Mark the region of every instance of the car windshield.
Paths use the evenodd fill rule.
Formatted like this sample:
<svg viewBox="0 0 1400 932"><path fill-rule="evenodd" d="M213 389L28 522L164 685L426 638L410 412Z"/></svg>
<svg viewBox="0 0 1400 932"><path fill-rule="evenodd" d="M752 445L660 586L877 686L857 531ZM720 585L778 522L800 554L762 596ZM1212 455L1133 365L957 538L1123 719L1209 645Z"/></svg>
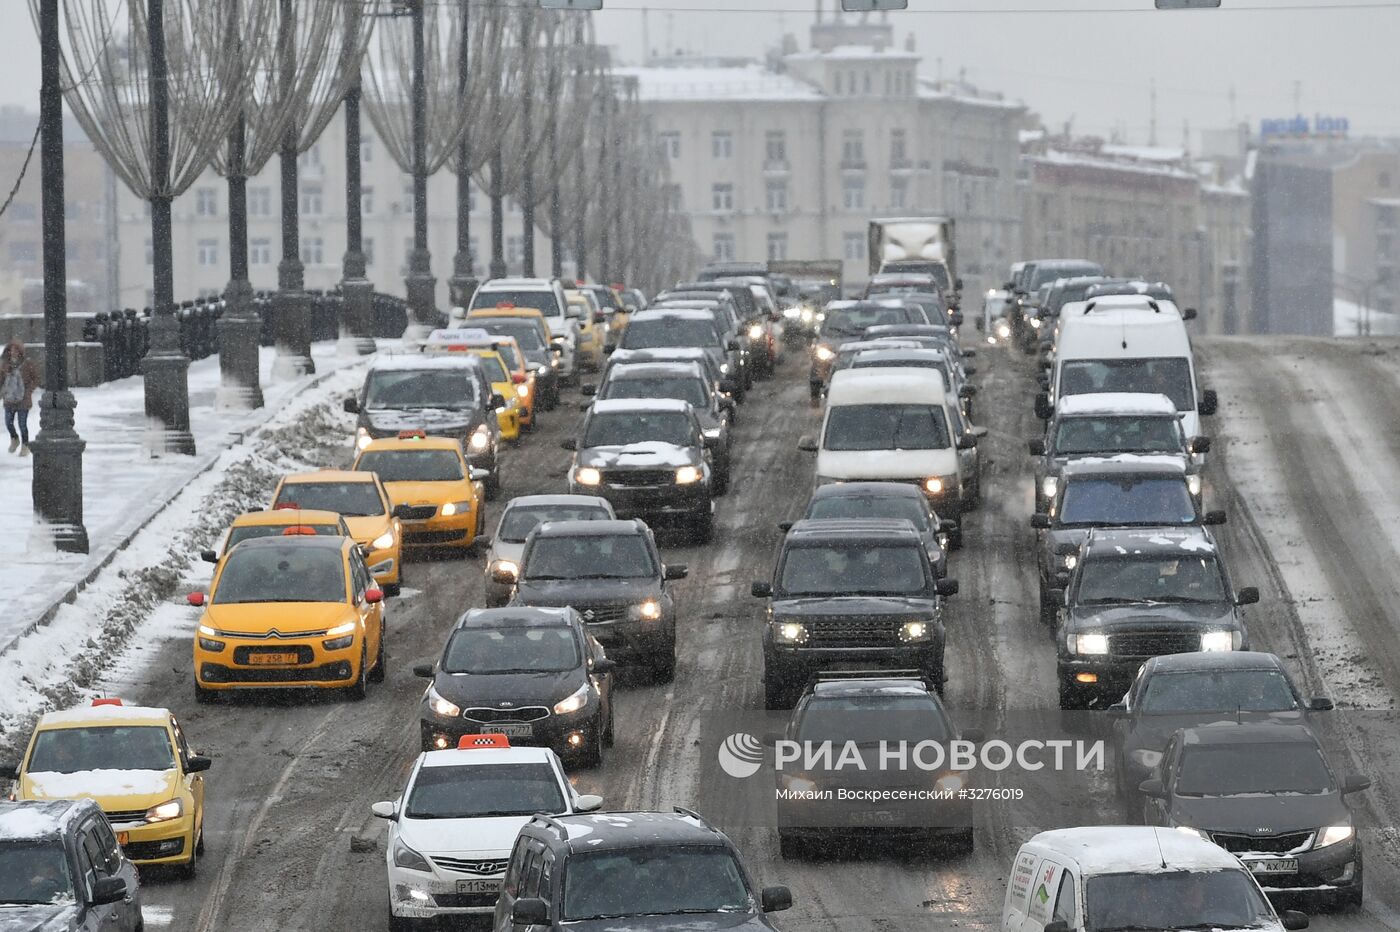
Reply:
<svg viewBox="0 0 1400 932"><path fill-rule="evenodd" d="M645 442L660 442L682 447L692 446L694 438L691 420L685 414L674 411L628 411L595 414L589 417L581 446L585 448L626 445Z"/></svg>
<svg viewBox="0 0 1400 932"><path fill-rule="evenodd" d="M1091 393L1153 393L1167 395L1181 412L1195 409L1194 390L1189 362L1185 357L1156 358L1067 360L1062 365L1059 378L1059 395L1064 396Z"/></svg>
<svg viewBox="0 0 1400 932"><path fill-rule="evenodd" d="M947 423L943 408L933 405L859 404L834 406L829 410L825 430L823 448L832 451L919 450L947 449L950 445Z"/></svg>
<svg viewBox="0 0 1400 932"><path fill-rule="evenodd" d="M1319 748L1310 742L1295 742L1231 744L1189 745L1184 747L1173 791L1178 796L1215 796L1297 794L1321 794L1333 791L1333 781Z"/></svg>
<svg viewBox="0 0 1400 932"><path fill-rule="evenodd" d="M337 536L342 534L342 529L337 525L313 524L275 525L250 525L231 528L224 550L230 550L237 544L247 540L273 536L284 536L289 527L310 528L315 534Z"/></svg>
<svg viewBox="0 0 1400 932"><path fill-rule="evenodd" d="M876 352L860 351L851 360L849 368L859 369L870 368L911 368L934 369L942 376L944 391L951 391L951 383L946 364L943 360L925 357L903 357Z"/></svg>
<svg viewBox="0 0 1400 932"><path fill-rule="evenodd" d="M420 767L405 804L404 815L412 819L459 819L534 815L540 812L558 814L566 809L558 778L549 764L541 762L485 765L428 766Z"/></svg>
<svg viewBox="0 0 1400 932"><path fill-rule="evenodd" d="M494 384L510 382L512 378L506 371L501 359L497 356L491 355L477 354L477 358L481 364L487 381Z"/></svg>
<svg viewBox="0 0 1400 932"><path fill-rule="evenodd" d="M698 408L708 408L708 393L703 381L694 377L678 376L674 377L646 377L612 378L606 383L599 397L607 399L640 399L663 398L683 400Z"/></svg>
<svg viewBox="0 0 1400 932"><path fill-rule="evenodd" d="M794 547L789 549L783 560L779 587L785 596L900 595L922 594L928 586L921 547L860 543Z"/></svg>
<svg viewBox="0 0 1400 932"><path fill-rule="evenodd" d="M655 576L658 571L645 538L637 534L597 535L588 534L572 536L541 536L532 544L525 557L521 578L532 580L560 580L602 578L638 578Z"/></svg>
<svg viewBox="0 0 1400 932"><path fill-rule="evenodd" d="M284 544L241 547L230 552L219 575L211 601L217 605L270 602L343 602L347 600L344 560L338 548L289 542Z"/></svg>
<svg viewBox="0 0 1400 932"><path fill-rule="evenodd" d="M1053 451L1055 455L1067 456L1126 453L1185 453L1184 440L1178 420L1174 417L1106 415L1067 418L1059 422L1055 433Z"/></svg>
<svg viewBox="0 0 1400 932"><path fill-rule="evenodd" d="M519 354L515 345L505 343L497 344L496 350L508 366L513 370L519 370L523 368L523 362Z"/></svg>
<svg viewBox="0 0 1400 932"><path fill-rule="evenodd" d="M637 317L631 320L621 336L620 347L624 349L642 349L666 347L719 347L720 341L714 323L707 319L695 319L667 316L656 318Z"/></svg>
<svg viewBox="0 0 1400 932"><path fill-rule="evenodd" d="M1197 712L1272 712L1297 710L1299 705L1286 677L1278 670L1201 670L1182 672L1158 672L1148 678L1140 704L1141 711L1147 714L1173 714Z"/></svg>
<svg viewBox="0 0 1400 932"><path fill-rule="evenodd" d="M851 740L862 744L933 741L944 742L950 738L945 717L936 702L926 693L912 692L908 695L879 695L832 697L814 697L805 707L794 733L795 740L817 745L827 741L839 746Z"/></svg>
<svg viewBox="0 0 1400 932"><path fill-rule="evenodd" d="M1085 928L1091 932L1143 932L1157 930L1273 927L1274 913L1255 883L1242 868L1212 871L1158 871L1090 876L1085 883Z"/></svg>
<svg viewBox="0 0 1400 932"><path fill-rule="evenodd" d="M1066 484L1060 509L1059 523L1063 525L1104 526L1154 525L1185 525L1195 520L1195 509L1184 477L1151 478L1126 476L1122 478L1076 478Z"/></svg>
<svg viewBox="0 0 1400 932"><path fill-rule="evenodd" d="M136 770L161 771L172 769L176 764L167 728L157 725L109 726L47 729L37 733L27 768L28 773L72 773L97 770L132 771Z"/></svg>
<svg viewBox="0 0 1400 932"><path fill-rule="evenodd" d="M74 888L63 846L57 839L49 840L7 840L0 843L0 904L13 905L64 904L75 901ZM19 918L17 927L29 927L24 918Z"/></svg>
<svg viewBox="0 0 1400 932"><path fill-rule="evenodd" d="M366 409L382 409L405 410L434 408L457 409L477 407L476 385L464 369L427 368L419 370L375 370L370 373L365 404Z"/></svg>
<svg viewBox="0 0 1400 932"><path fill-rule="evenodd" d="M473 628L454 632L448 643L441 666L443 672L483 675L510 673L554 673L577 669L581 664L576 636L572 628L560 626L514 626L498 628Z"/></svg>
<svg viewBox="0 0 1400 932"><path fill-rule="evenodd" d="M508 543L523 543L528 535L536 526L547 521L590 520L605 520L612 517L606 509L596 505L557 504L553 505L517 506L509 508L504 515L496 536L498 540Z"/></svg>
<svg viewBox="0 0 1400 932"><path fill-rule="evenodd" d="M578 920L632 916L748 911L752 904L742 870L728 848L716 846L664 846L581 852L569 857L564 877L563 920Z"/></svg>
<svg viewBox="0 0 1400 932"><path fill-rule="evenodd" d="M830 519L901 518L909 520L920 531L927 530L929 525L928 511L922 502L910 497L899 497L866 495L862 496L831 496L812 501L804 517L810 519Z"/></svg>
<svg viewBox="0 0 1400 932"><path fill-rule="evenodd" d="M821 335L850 335L859 334L869 327L880 325L921 324L927 323L923 314L913 308L886 306L863 306L863 307L829 310L820 330Z"/></svg>
<svg viewBox="0 0 1400 932"><path fill-rule="evenodd" d="M527 320L498 319L486 320L475 318L468 318L467 325L484 330L493 335L513 337L527 356L531 358L547 355L547 351L538 327Z"/></svg>
<svg viewBox="0 0 1400 932"><path fill-rule="evenodd" d="M1221 603L1230 601L1216 557L1207 555L1146 559L1099 558L1086 560L1080 572L1076 602L1084 605L1121 603L1167 602L1190 603Z"/></svg>
<svg viewBox="0 0 1400 932"><path fill-rule="evenodd" d="M493 290L479 290L474 296L470 310L482 308L524 308L540 310L545 317L559 317L562 312L555 298L553 291L548 289L536 290Z"/></svg>
<svg viewBox="0 0 1400 932"><path fill-rule="evenodd" d="M354 466L357 471L376 473L383 482L437 482L462 480L464 476L461 458L455 450L439 449L404 449L400 450L373 450L362 453Z"/></svg>
<svg viewBox="0 0 1400 932"><path fill-rule="evenodd" d="M275 507L293 505L300 509L333 511L347 517L373 516L386 514L384 504L374 483L369 481L355 482L289 482L282 486L274 503Z"/></svg>

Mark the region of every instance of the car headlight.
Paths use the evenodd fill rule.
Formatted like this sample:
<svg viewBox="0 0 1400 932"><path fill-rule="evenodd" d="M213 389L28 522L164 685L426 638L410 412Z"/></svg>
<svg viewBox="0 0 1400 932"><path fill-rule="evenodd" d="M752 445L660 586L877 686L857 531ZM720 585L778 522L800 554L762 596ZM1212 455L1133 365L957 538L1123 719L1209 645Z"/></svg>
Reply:
<svg viewBox="0 0 1400 932"><path fill-rule="evenodd" d="M657 600L649 599L631 608L631 613L634 617L642 620L651 621L659 620L662 615L662 611L660 603Z"/></svg>
<svg viewBox="0 0 1400 932"><path fill-rule="evenodd" d="M443 505L440 512L444 516L452 516L458 514L469 513L472 509L472 502L468 501L461 501L457 502L450 502Z"/></svg>
<svg viewBox="0 0 1400 932"><path fill-rule="evenodd" d="M1200 496L1202 487L1202 477L1198 474L1187 475L1186 479L1189 493L1193 496Z"/></svg>
<svg viewBox="0 0 1400 932"><path fill-rule="evenodd" d="M936 791L947 792L958 792L964 788L965 782L963 775L954 773L949 773L941 776L935 781L934 788Z"/></svg>
<svg viewBox="0 0 1400 932"><path fill-rule="evenodd" d="M995 328L995 333L999 338L1004 339L1010 336L1011 330L1010 326L1005 322L999 322Z"/></svg>
<svg viewBox="0 0 1400 932"><path fill-rule="evenodd" d="M1034 329L1041 329L1042 323L1039 318L1031 318L1029 321L1030 326Z"/></svg>
<svg viewBox="0 0 1400 932"><path fill-rule="evenodd" d="M554 714L567 714L575 712L583 708L587 701L592 687L586 683L578 688L573 694L553 705Z"/></svg>
<svg viewBox="0 0 1400 932"><path fill-rule="evenodd" d="M805 626L799 623L791 622L784 622L776 625L775 632L776 638L781 642L796 644L804 643L808 638L808 632Z"/></svg>
<svg viewBox="0 0 1400 932"><path fill-rule="evenodd" d="M706 428L702 430L704 438L708 440L716 440L720 438L723 429L719 427L713 428Z"/></svg>
<svg viewBox="0 0 1400 932"><path fill-rule="evenodd" d="M341 637L331 639L323 640L323 648L328 651L344 650L352 646L354 642L354 635L346 635Z"/></svg>
<svg viewBox="0 0 1400 932"><path fill-rule="evenodd" d="M818 345L813 353L818 361L827 362L833 359L836 354L832 349L824 345Z"/></svg>
<svg viewBox="0 0 1400 932"><path fill-rule="evenodd" d="M374 539L371 543L371 548L375 550L383 550L391 548L395 542L395 537L393 531L389 530Z"/></svg>
<svg viewBox="0 0 1400 932"><path fill-rule="evenodd" d="M149 823L155 823L168 821L176 819L183 815L183 802L179 799L173 799L149 808L145 814L145 821Z"/></svg>
<svg viewBox="0 0 1400 932"><path fill-rule="evenodd" d="M1041 487L1042 497L1049 499L1055 498L1058 488L1058 476L1047 476L1042 479Z"/></svg>
<svg viewBox="0 0 1400 932"><path fill-rule="evenodd" d="M762 339L764 335L764 332L762 326L758 324L754 324L749 329L748 333L749 339L754 341Z"/></svg>
<svg viewBox="0 0 1400 932"><path fill-rule="evenodd" d="M455 718L461 714L461 707L442 697L435 687L430 685L427 691L427 698L429 706L433 712L441 716Z"/></svg>
<svg viewBox="0 0 1400 932"><path fill-rule="evenodd" d="M396 838L393 850L393 862L397 867L431 874L432 870L425 857L407 846L402 840Z"/></svg>
<svg viewBox="0 0 1400 932"><path fill-rule="evenodd" d="M924 491L930 494L941 494L945 489L945 480L941 477L930 477L924 480L923 486Z"/></svg>
<svg viewBox="0 0 1400 932"><path fill-rule="evenodd" d="M549 366L542 364L535 364L533 368L537 376L545 376L549 371Z"/></svg>
<svg viewBox="0 0 1400 932"><path fill-rule="evenodd" d="M553 370L559 368L561 364L559 358L555 357L550 359L550 366Z"/></svg>
<svg viewBox="0 0 1400 932"><path fill-rule="evenodd" d="M484 424L475 429L469 438L468 443L470 450L477 452L483 451L489 448L491 439L490 431Z"/></svg>
<svg viewBox="0 0 1400 932"><path fill-rule="evenodd" d="M927 621L910 621L903 624L899 633L900 640L906 642L912 642L926 640L931 636L931 627Z"/></svg>
<svg viewBox="0 0 1400 932"><path fill-rule="evenodd" d="M215 637L222 635L221 632L205 624L200 624L198 627L198 634Z"/></svg>
<svg viewBox="0 0 1400 932"><path fill-rule="evenodd" d="M347 621L331 628L325 631L325 636L334 637L340 635L353 633L357 627L357 623L353 621Z"/></svg>
<svg viewBox="0 0 1400 932"><path fill-rule="evenodd" d="M580 485L589 486L598 486L601 482L601 474L598 469L591 467L578 467L574 473L574 481Z"/></svg>
<svg viewBox="0 0 1400 932"><path fill-rule="evenodd" d="M1061 556L1061 563L1065 570L1072 570L1077 566L1078 558L1076 554L1066 554Z"/></svg>
<svg viewBox="0 0 1400 932"><path fill-rule="evenodd" d="M1202 830L1187 826L1176 826L1175 830L1181 833L1202 839L1207 841L1211 840L1208 834Z"/></svg>
<svg viewBox="0 0 1400 932"><path fill-rule="evenodd" d="M506 560L498 560L492 562L488 570L493 573L498 572L507 573L513 577L518 577L519 569L517 562Z"/></svg>
<svg viewBox="0 0 1400 932"><path fill-rule="evenodd" d="M527 383L522 383L517 386L517 394L522 399L527 399L530 394L530 385Z"/></svg>
<svg viewBox="0 0 1400 932"><path fill-rule="evenodd" d="M356 445L358 449L363 450L372 442L372 438L369 432L364 426L357 427L356 434Z"/></svg>
<svg viewBox="0 0 1400 932"><path fill-rule="evenodd" d="M729 374L729 365L726 361L726 363L721 363L720 368L721 374Z"/></svg>
<svg viewBox="0 0 1400 932"><path fill-rule="evenodd" d="M219 652L226 648L226 643L223 641L211 639L204 637L198 637L198 643L201 649L212 652Z"/></svg>
<svg viewBox="0 0 1400 932"><path fill-rule="evenodd" d="M803 311L802 307L792 306L784 309L782 313L785 318L792 319L800 317Z"/></svg>
<svg viewBox="0 0 1400 932"><path fill-rule="evenodd" d="M1229 651L1238 649L1239 639L1239 633L1225 630L1203 632L1201 636L1201 650L1214 652L1223 651Z"/></svg>
<svg viewBox="0 0 1400 932"><path fill-rule="evenodd" d="M678 485L692 484L701 480L702 474L700 470L694 466L682 466L676 470L675 480Z"/></svg>
<svg viewBox="0 0 1400 932"><path fill-rule="evenodd" d="M1324 828L1319 834L1318 840L1314 844L1315 848L1325 847L1350 840L1354 835L1354 828L1350 825L1337 825Z"/></svg>
<svg viewBox="0 0 1400 932"><path fill-rule="evenodd" d="M1083 655L1105 655L1109 653L1108 635L1101 633L1089 633L1087 634L1079 634L1074 636L1075 653Z"/></svg>

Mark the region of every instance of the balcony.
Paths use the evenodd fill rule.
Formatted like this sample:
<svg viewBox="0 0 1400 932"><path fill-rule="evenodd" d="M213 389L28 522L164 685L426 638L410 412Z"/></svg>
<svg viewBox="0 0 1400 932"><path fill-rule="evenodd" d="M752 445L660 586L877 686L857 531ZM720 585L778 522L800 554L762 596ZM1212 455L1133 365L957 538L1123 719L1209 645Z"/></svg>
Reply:
<svg viewBox="0 0 1400 932"><path fill-rule="evenodd" d="M844 158L839 162L839 167L842 172L849 173L861 173L867 171L867 163L863 158L855 159L850 159Z"/></svg>
<svg viewBox="0 0 1400 932"><path fill-rule="evenodd" d="M892 175L899 176L906 176L911 175L914 171L914 164L912 160L905 158L895 158L891 157L889 168Z"/></svg>

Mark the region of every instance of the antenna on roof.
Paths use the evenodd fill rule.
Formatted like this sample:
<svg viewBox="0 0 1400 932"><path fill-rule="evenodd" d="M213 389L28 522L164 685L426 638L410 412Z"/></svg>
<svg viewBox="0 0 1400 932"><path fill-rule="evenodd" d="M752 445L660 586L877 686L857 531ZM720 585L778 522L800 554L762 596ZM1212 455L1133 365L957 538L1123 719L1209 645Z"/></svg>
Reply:
<svg viewBox="0 0 1400 932"><path fill-rule="evenodd" d="M1154 827L1154 840L1157 846L1159 854L1161 868L1166 869L1168 866L1165 855L1160 843L1160 830Z"/></svg>

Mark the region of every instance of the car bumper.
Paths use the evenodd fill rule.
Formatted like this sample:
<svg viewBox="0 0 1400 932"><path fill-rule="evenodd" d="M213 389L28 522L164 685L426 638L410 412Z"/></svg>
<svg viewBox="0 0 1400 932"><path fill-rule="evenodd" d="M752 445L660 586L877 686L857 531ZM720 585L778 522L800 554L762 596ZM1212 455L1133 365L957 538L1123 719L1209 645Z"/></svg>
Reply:
<svg viewBox="0 0 1400 932"><path fill-rule="evenodd" d="M1059 680L1067 686L1082 690L1087 694L1120 694L1126 691L1135 676L1147 658L1136 657L1126 658L1103 655L1090 656L1060 657L1056 663Z"/></svg>
<svg viewBox="0 0 1400 932"><path fill-rule="evenodd" d="M612 506L617 518L623 519L665 516L694 517L708 513L711 507L711 494L708 482L698 482L687 486L627 487L604 484L596 486L585 486L570 482L570 491L574 494L603 496Z"/></svg>
<svg viewBox="0 0 1400 932"><path fill-rule="evenodd" d="M422 521L404 521L402 525L403 531L403 543L405 547L470 546L474 541L478 518L476 508L450 516L439 515Z"/></svg>
<svg viewBox="0 0 1400 932"><path fill-rule="evenodd" d="M499 885L504 876L451 875L444 876L404 870L390 864L388 875L389 901L392 915L399 918L424 919L451 916L489 915L494 912L499 895ZM475 885L496 883L497 891L467 892L460 885ZM506 852L500 859L508 857Z"/></svg>
<svg viewBox="0 0 1400 932"><path fill-rule="evenodd" d="M466 735L508 733L513 746L548 747L561 757L569 757L590 749L591 745L601 739L601 701L594 695L582 709L568 714L550 713L546 718L527 723L490 723L468 720L460 716L451 718L440 716L426 708L420 709L420 727L422 746L425 750L455 748L460 738ZM530 734L518 734L522 724L530 725Z"/></svg>
<svg viewBox="0 0 1400 932"><path fill-rule="evenodd" d="M1334 845L1293 855L1259 856L1241 855L1241 861L1251 870L1265 892L1272 895L1328 895L1340 893L1353 889L1361 883L1361 846L1354 842ZM1281 859L1297 859L1297 872L1284 874L1262 873L1263 864Z"/></svg>
<svg viewBox="0 0 1400 932"><path fill-rule="evenodd" d="M675 648L674 620L670 616L665 615L654 622L626 620L620 621L585 621L585 626L603 647L609 658L621 663L644 662L657 656L668 656ZM580 606L579 611L587 611Z"/></svg>
<svg viewBox="0 0 1400 932"><path fill-rule="evenodd" d="M117 835L123 851L131 861L142 866L188 863L195 841L195 819L193 813L188 813L178 819L160 823L112 823L112 829Z"/></svg>
<svg viewBox="0 0 1400 932"><path fill-rule="evenodd" d="M869 667L899 669L918 669L941 673L943 658L943 645L937 641L916 645L845 647L793 647L774 644L766 638L764 648L765 660L765 680L801 685L818 672L845 667Z"/></svg>
<svg viewBox="0 0 1400 932"><path fill-rule="evenodd" d="M362 635L356 634L349 646L333 650L324 648L324 638L290 639L245 639L225 637L205 638L201 635L195 639L194 662L197 685L214 690L285 688L340 688L357 681L360 670ZM258 663L250 659L265 654L296 655L296 662ZM201 646L200 638L219 641L226 646L216 651Z"/></svg>

